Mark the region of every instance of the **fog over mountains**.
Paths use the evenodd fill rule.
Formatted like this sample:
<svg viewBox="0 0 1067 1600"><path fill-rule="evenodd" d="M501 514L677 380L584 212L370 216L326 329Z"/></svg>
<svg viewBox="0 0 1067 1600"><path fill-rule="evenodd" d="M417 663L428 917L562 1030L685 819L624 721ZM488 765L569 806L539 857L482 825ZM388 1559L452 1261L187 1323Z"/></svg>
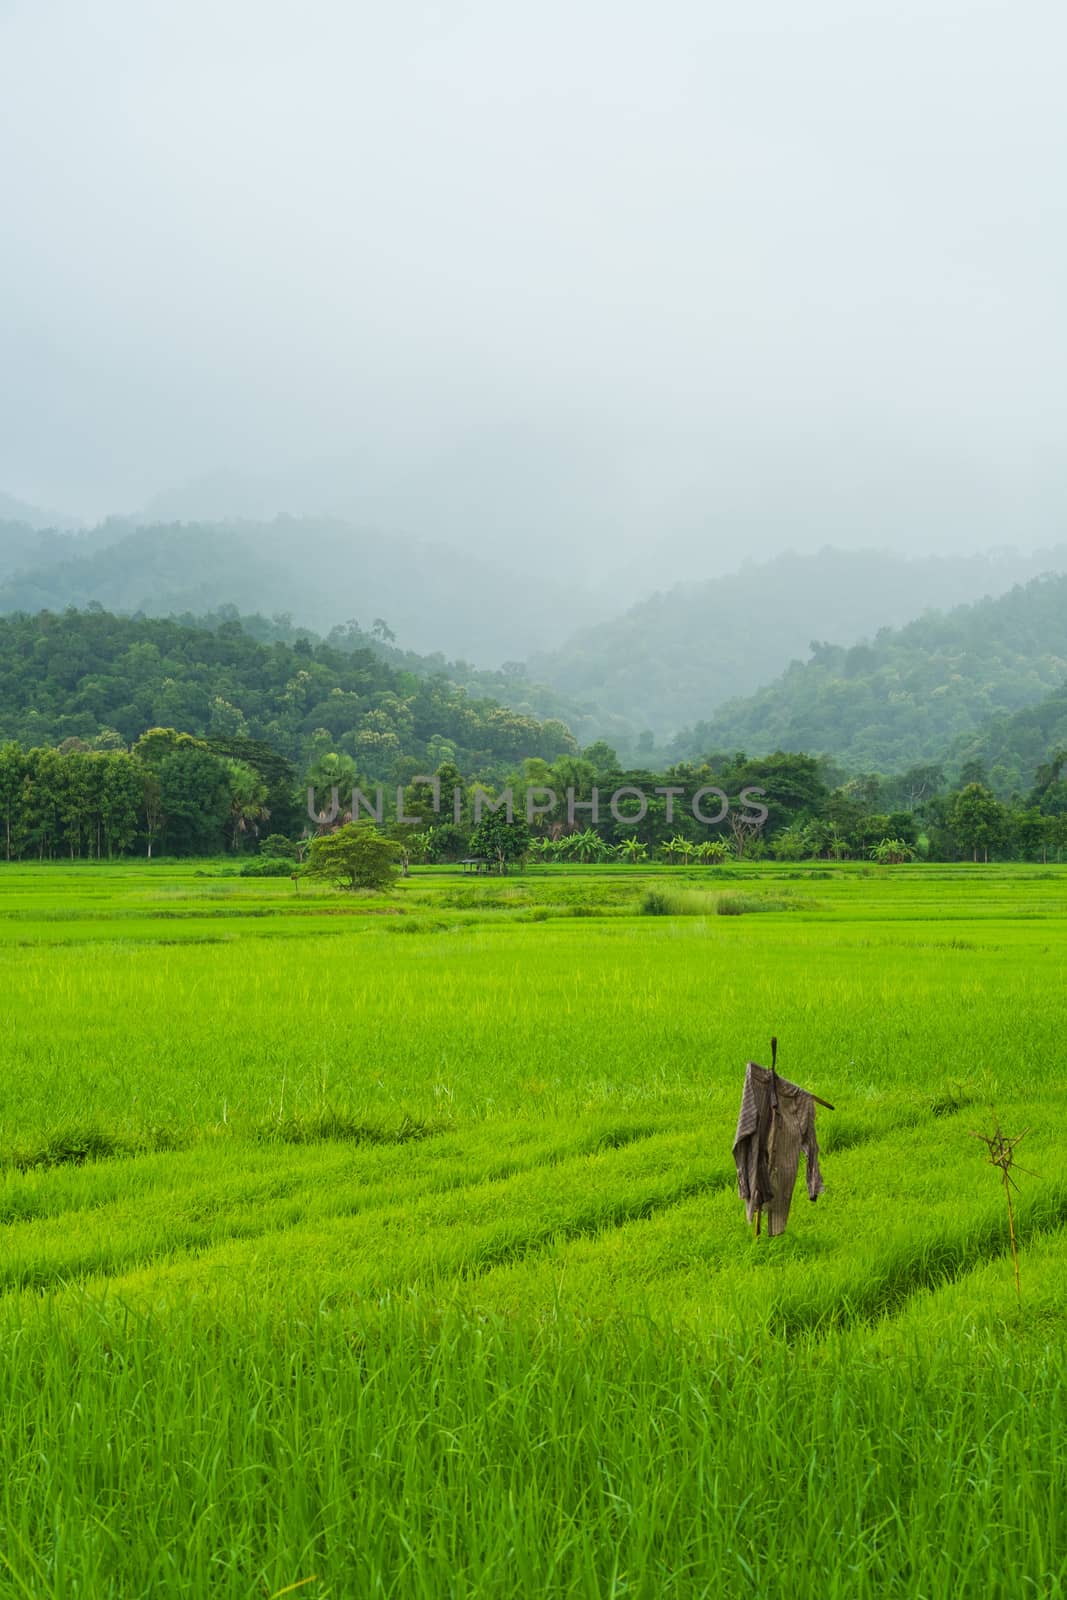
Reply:
<svg viewBox="0 0 1067 1600"><path fill-rule="evenodd" d="M540 571L598 593L617 571L639 574L628 593L608 588L608 614L661 586L731 572L746 558L836 548L959 553L1005 544L1038 549L1063 537L1067 482L1062 443L1065 391L1063 11L945 0L858 7L846 0L744 7L674 0L654 9L631 0L547 1L534 11L482 0L447 8L406 0L381 8L323 0L307 19L275 0L149 7L127 0L60 9L11 0L0 8L0 174L6 219L0 270L0 482L11 495L93 525L111 513L166 522L328 516L402 540L455 547L495 568Z"/></svg>
<svg viewBox="0 0 1067 1600"><path fill-rule="evenodd" d="M265 521L133 525L120 518L74 534L36 530L24 524L0 523L0 614L95 606L124 615L205 617L224 608L265 618L263 634L293 640L303 627L324 636L358 623L360 646L371 644L404 670L436 675L533 716L563 718L584 742L606 736L627 752L668 748L687 756L713 746L804 746L876 762L973 731L984 714L1012 712L1057 686L1060 659L1067 668L1067 609L1036 588L1012 612L1011 667L1004 673L997 627L1005 608L978 608L968 625L970 700L957 718L938 718L922 703L923 687L943 694L942 679L926 665L931 652L945 656L944 674L953 679L952 637L961 613L943 623L936 613L1007 593L1041 574L1067 572L1067 546L1027 555L1009 549L965 557L902 558L885 552L832 550L748 562L730 575L665 587L621 613L604 618L606 598L560 580L554 564L504 565L522 553L502 551L500 566L440 545L385 539L340 519L283 517ZM862 642L923 617L901 636L867 700L851 680L834 701L832 683L861 676L871 663L856 653ZM806 661L814 648L813 678L778 677L789 665ZM886 734L878 694L892 697L896 731ZM987 638L986 665L978 657L983 627Z"/></svg>
<svg viewBox="0 0 1067 1600"><path fill-rule="evenodd" d="M416 671L492 681L498 698L647 749L700 726L760 739L798 730L779 677L816 642L840 649L1067 566L1067 352L1062 10L930 0L858 8L846 0L730 8L697 0L504 7L486 0L444 9L413 0L376 8L323 0L306 19L275 0L158 9L123 0L61 11L14 0L0 7L0 170L6 221L0 288L0 611L97 605L123 613L212 615L225 606L324 634L355 619L383 650L393 633ZM837 738L822 687L810 737ZM1059 650L1047 635L1032 687L1046 686ZM759 715L721 708L766 691Z"/></svg>

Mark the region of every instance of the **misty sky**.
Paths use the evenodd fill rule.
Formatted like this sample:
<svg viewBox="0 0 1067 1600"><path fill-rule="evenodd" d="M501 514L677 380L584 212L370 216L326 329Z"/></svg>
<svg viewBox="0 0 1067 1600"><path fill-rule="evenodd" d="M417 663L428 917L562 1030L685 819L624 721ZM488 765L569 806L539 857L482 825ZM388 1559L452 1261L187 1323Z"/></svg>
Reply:
<svg viewBox="0 0 1067 1600"><path fill-rule="evenodd" d="M236 474L216 491L300 510L336 506L427 537L532 540L599 553L669 544L739 557L790 546L883 543L919 550L1044 541L1067 535L1067 310L1067 122L1062 93L1067 17L1060 5L966 0L757 0L539 0L388 0L181 0L0 0L0 489L79 516L134 510L205 474Z"/></svg>

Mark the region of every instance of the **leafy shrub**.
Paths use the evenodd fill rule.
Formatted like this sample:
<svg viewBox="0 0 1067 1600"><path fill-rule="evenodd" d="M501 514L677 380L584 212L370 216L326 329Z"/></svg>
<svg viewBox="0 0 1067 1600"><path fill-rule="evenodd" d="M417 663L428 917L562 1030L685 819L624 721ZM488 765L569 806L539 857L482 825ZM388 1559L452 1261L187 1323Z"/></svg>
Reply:
<svg viewBox="0 0 1067 1600"><path fill-rule="evenodd" d="M260 843L260 856L276 860L287 859L295 859L297 855L297 846L285 836L277 833L272 833L264 838Z"/></svg>
<svg viewBox="0 0 1067 1600"><path fill-rule="evenodd" d="M243 877L291 877L295 871L293 859L288 860L260 857L251 859L242 866L239 875Z"/></svg>
<svg viewBox="0 0 1067 1600"><path fill-rule="evenodd" d="M715 908L718 915L733 916L766 912L780 912L812 908L818 903L806 898L792 896L788 898L739 894L720 895Z"/></svg>
<svg viewBox="0 0 1067 1600"><path fill-rule="evenodd" d="M717 897L707 891L682 889L653 889L647 891L640 904L640 912L645 915L680 916L705 916L713 913L717 907Z"/></svg>

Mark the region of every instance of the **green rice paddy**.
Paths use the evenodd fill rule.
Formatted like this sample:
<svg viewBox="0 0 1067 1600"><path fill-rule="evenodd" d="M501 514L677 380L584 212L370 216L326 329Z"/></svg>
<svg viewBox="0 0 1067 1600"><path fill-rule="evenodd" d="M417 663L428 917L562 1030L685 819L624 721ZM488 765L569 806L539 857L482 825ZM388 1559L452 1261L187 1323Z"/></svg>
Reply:
<svg viewBox="0 0 1067 1600"><path fill-rule="evenodd" d="M64 1596L727 1597L839 1600L1053 1597L1067 1594L1067 1075L1067 868L542 869L496 881L425 870L384 898L352 897L190 865L0 867L0 1595ZM765 1058L776 1033L781 1071L836 1105L817 1117L827 1194L811 1206L800 1182L786 1236L754 1240L738 1199L731 1150L745 1060ZM1022 1295L1016 1299L1002 1186L971 1131L991 1124L1025 1137L1016 1203Z"/></svg>

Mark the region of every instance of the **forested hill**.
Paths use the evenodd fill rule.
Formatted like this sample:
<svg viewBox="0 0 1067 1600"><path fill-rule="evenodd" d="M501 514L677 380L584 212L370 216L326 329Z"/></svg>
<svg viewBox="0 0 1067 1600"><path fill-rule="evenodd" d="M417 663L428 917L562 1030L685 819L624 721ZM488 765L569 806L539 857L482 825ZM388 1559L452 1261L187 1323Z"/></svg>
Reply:
<svg viewBox="0 0 1067 1600"><path fill-rule="evenodd" d="M55 610L96 603L113 612L160 616L211 611L223 601L243 612L289 612L322 634L354 617L366 627L382 616L405 646L422 653L438 651L486 666L518 659L548 642L555 643L596 614L589 596L541 563L533 567L524 552L509 553L507 543L478 555L371 530L329 517L278 517L269 521L136 526L116 519L80 535L27 538L32 529L0 525L0 612Z"/></svg>
<svg viewBox="0 0 1067 1600"><path fill-rule="evenodd" d="M747 698L736 700L677 738L672 751L679 760L710 750L743 748L753 755L781 748L832 754L853 770L899 771L913 763L960 754L987 721L1029 708L1067 683L1067 576L1039 578L998 598L923 617L899 629L883 629L870 641L847 648L829 644L814 645L810 661L794 664L772 684Z"/></svg>
<svg viewBox="0 0 1067 1600"><path fill-rule="evenodd" d="M1067 570L1067 548L1027 557L1016 552L917 561L872 551L785 555L707 582L677 583L677 569L665 574L673 586L609 622L594 623L595 603L555 564L504 541L482 556L375 533L337 519L279 517L266 521L137 525L117 518L75 535L0 521L0 613L52 611L95 603L114 613L203 617L224 603L234 612L292 619L328 638L336 628L366 635L382 617L389 626L376 642L411 654L389 659L400 670L442 675L537 717L563 717L584 744L605 737L622 752L651 754L642 732L650 729L658 743L732 699L769 683L818 638L849 646L881 627L907 623L925 610L999 594L1042 571Z"/></svg>
<svg viewBox="0 0 1067 1600"><path fill-rule="evenodd" d="M560 649L529 657L527 675L603 712L626 716L636 731L649 728L660 738L708 717L726 702L772 682L794 659L806 657L812 639L831 639L847 647L882 627L903 625L934 606L944 608L1000 594L1043 573L1067 571L1067 547L1027 556L1009 550L992 555L908 560L885 552L826 549L816 555L784 555L707 582L680 584L643 602L618 619L583 630Z"/></svg>
<svg viewBox="0 0 1067 1600"><path fill-rule="evenodd" d="M1067 689L1067 684L1050 696L1011 715L994 717L960 748L961 761L987 773L992 788L1003 798L1027 790L1043 767L1067 758Z"/></svg>
<svg viewBox="0 0 1067 1600"><path fill-rule="evenodd" d="M199 735L261 739L304 770L330 751L349 756L366 778L395 781L454 759L463 770L490 776L531 755L550 760L577 747L569 729L559 720L542 721L474 696L444 679L398 669L369 648L342 648L299 638L294 643L257 641L235 619L223 620L213 629L173 620L122 618L98 609L0 617L0 741L16 740L24 746L54 744L69 739L128 745L149 727L172 727Z"/></svg>
<svg viewBox="0 0 1067 1600"><path fill-rule="evenodd" d="M539 721L562 720L583 746L606 738L621 753L628 754L634 741L632 728L626 718L594 712L562 693L527 680L521 663L508 662L500 669L481 669L462 659L450 659L439 651L425 656L396 644L389 626L379 621L367 628L352 622L330 629L323 642L346 653L369 649L397 671L446 680L479 699L489 699ZM317 644L320 636L296 624L289 615L239 614L234 606L223 606L204 616L183 615L176 619L194 626L217 627L222 621L239 620L244 631L261 642L270 643L279 640L291 644L301 637Z"/></svg>

